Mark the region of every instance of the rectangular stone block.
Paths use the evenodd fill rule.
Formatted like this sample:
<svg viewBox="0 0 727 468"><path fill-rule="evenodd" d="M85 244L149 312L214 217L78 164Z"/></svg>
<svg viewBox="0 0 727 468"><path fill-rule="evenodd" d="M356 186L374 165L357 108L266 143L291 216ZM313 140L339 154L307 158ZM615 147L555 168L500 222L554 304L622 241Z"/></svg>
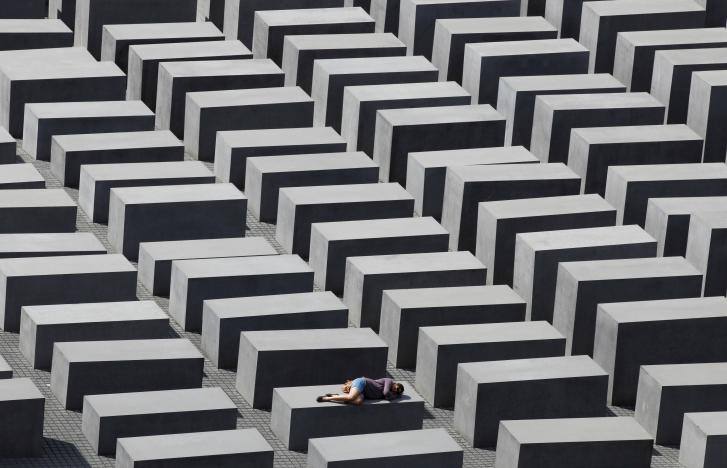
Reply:
<svg viewBox="0 0 727 468"><path fill-rule="evenodd" d="M51 390L66 410L82 410L84 396L89 395L190 388L197 388L202 386L204 358L192 342L184 338L167 339L61 342L54 345L51 374Z"/></svg>
<svg viewBox="0 0 727 468"><path fill-rule="evenodd" d="M166 464L203 466L209 464L213 466L252 466L262 468L272 468L274 452L271 446L255 428L230 430L122 438L117 440L116 463L119 468L134 468L140 465L158 466Z"/></svg>
<svg viewBox="0 0 727 468"><path fill-rule="evenodd" d="M506 18L470 18L438 19L435 24L433 40L432 62L439 70L439 76L442 81L451 80L461 83L463 76L463 65L466 45L470 43L514 41L524 41L544 39L555 39L559 31L542 17L529 16L515 17Z"/></svg>
<svg viewBox="0 0 727 468"><path fill-rule="evenodd" d="M1 18L6 18L45 18L48 12L48 6L44 0L29 0L22 2L17 2L13 0L6 0L2 2Z"/></svg>
<svg viewBox="0 0 727 468"><path fill-rule="evenodd" d="M19 162L19 158L16 154L17 148L17 142L9 133L6 129L0 126L0 164L13 164Z"/></svg>
<svg viewBox="0 0 727 468"><path fill-rule="evenodd" d="M443 466L454 468L461 468L463 461L463 451L454 439L442 428L411 431L405 431L313 439L309 442L308 463L309 468L330 468L348 466L355 463L362 468L386 468L399 466L403 463L410 463L422 468L435 468Z"/></svg>
<svg viewBox="0 0 727 468"><path fill-rule="evenodd" d="M559 37L578 39L580 34L580 30L583 4L585 0L548 0L535 2L532 0L523 0L527 4L539 3L543 11L535 15L541 15L559 31Z"/></svg>
<svg viewBox="0 0 727 468"><path fill-rule="evenodd" d="M674 50L660 51L656 53L654 63L654 76L651 88L652 95L666 105L666 123L686 123L688 119L689 100L692 77L692 73L697 71L720 70L727 68L727 48L717 48Z"/></svg>
<svg viewBox="0 0 727 468"><path fill-rule="evenodd" d="M218 131L233 130L252 130L268 128L296 128L313 126L313 100L299 87L289 87L279 87L198 92L188 92L186 98L184 124L184 134L185 150L195 159L214 162L216 137Z"/></svg>
<svg viewBox="0 0 727 468"><path fill-rule="evenodd" d="M43 455L43 434L45 398L29 378L0 379L0 429L0 455L4 458L15 458L38 457Z"/></svg>
<svg viewBox="0 0 727 468"><path fill-rule="evenodd" d="M214 60L160 63L158 74L156 108L156 128L170 130L182 140L184 137L186 93L190 92L258 88L283 86L284 75L281 69L270 60L244 60Z"/></svg>
<svg viewBox="0 0 727 468"><path fill-rule="evenodd" d="M65 187L78 188L82 166L90 164L95 165L103 164L136 163L147 162L151 163L176 161L180 162L184 160L184 146L170 131L148 131L144 132L126 132L59 135L52 137L51 154L51 171Z"/></svg>
<svg viewBox="0 0 727 468"><path fill-rule="evenodd" d="M0 234L45 233L74 233L76 229L77 208L75 203L63 189L39 189L26 189L0 190Z"/></svg>
<svg viewBox="0 0 727 468"><path fill-rule="evenodd" d="M79 187L79 206L94 223L107 223L110 194L112 188L188 184L210 184L215 182L215 176L203 163L196 161L180 161L167 162L153 162L82 165L80 170Z"/></svg>
<svg viewBox="0 0 727 468"><path fill-rule="evenodd" d="M256 331L241 332L237 372L236 388L247 402L254 408L266 409L271 407L274 389L280 387L334 384L349 375L361 375L384 376L386 365L386 345L371 329L361 328L342 328L338 329ZM321 360L325 362L326 366L320 366Z"/></svg>
<svg viewBox="0 0 727 468"><path fill-rule="evenodd" d="M250 209L259 221L274 223L277 218L280 188L291 187L365 183L369 184L378 182L379 167L363 152L344 152L339 153L301 154L286 156L260 156L247 159L245 192L249 199Z"/></svg>
<svg viewBox="0 0 727 468"><path fill-rule="evenodd" d="M313 291L313 272L303 260L296 255L273 255L263 256L182 260L173 262L171 279L169 313L173 319L187 331L202 331L203 301L213 299L306 292Z"/></svg>
<svg viewBox="0 0 727 468"><path fill-rule="evenodd" d="M388 109L377 112L374 143L373 159L380 167L380 180L384 181L399 182L403 187L406 183L407 162L408 153L413 152L452 149L458 149L503 146L504 142L505 120L491 105L479 105L429 107L414 109Z"/></svg>
<svg viewBox="0 0 727 468"><path fill-rule="evenodd" d="M109 206L108 239L114 250L133 260L137 260L140 242L167 241L235 237L243 237L245 233L245 222L247 199L233 184L194 184L190 185L178 185L111 188Z"/></svg>
<svg viewBox="0 0 727 468"><path fill-rule="evenodd" d="M578 195L580 187L580 178L566 166L560 163L552 164L508 164L484 166L455 166L447 168L442 213L442 225L450 234L450 249L475 251L478 209L479 202L555 196Z"/></svg>
<svg viewBox="0 0 727 468"><path fill-rule="evenodd" d="M655 56L656 52L663 50L686 49L695 49L727 47L727 32L724 27L706 28L700 28L694 29L678 29L635 31L627 31L619 33L616 40L615 59L613 74L633 92L644 91L648 92L651 88Z"/></svg>
<svg viewBox="0 0 727 468"><path fill-rule="evenodd" d="M46 14L48 18L61 19L69 28L73 29L75 25L75 6L76 0L49 0L47 5L42 6L43 11L36 17L43 18ZM24 2L24 4L42 4L43 0L32 0L28 2Z"/></svg>
<svg viewBox="0 0 727 468"><path fill-rule="evenodd" d="M437 81L438 71L428 60L421 56L396 56L388 57L329 59L315 61L313 68L312 96L315 102L314 115L314 124L331 126L346 137L348 119L358 119L358 112L350 116L346 106L346 91L356 86L366 86L386 84L410 84ZM402 86L402 92L408 89ZM348 144L356 145L356 141Z"/></svg>
<svg viewBox="0 0 727 468"><path fill-rule="evenodd" d="M73 47L73 32L59 19L20 19L16 18L10 19L0 19L0 50L41 49L45 48L68 47ZM2 4L2 9L7 8Z"/></svg>
<svg viewBox="0 0 727 468"><path fill-rule="evenodd" d="M569 165L582 179L582 193L605 194L609 166L628 165L688 163L699 163L702 159L703 138L686 125L680 124L670 125L646 125L584 128L574 128L571 133L567 160Z"/></svg>
<svg viewBox="0 0 727 468"><path fill-rule="evenodd" d="M416 364L416 386L426 401L434 406L451 408L455 403L455 398L458 364L470 362L507 360L563 356L565 348L565 338L547 322L524 322L494 323L420 327Z"/></svg>
<svg viewBox="0 0 727 468"><path fill-rule="evenodd" d="M545 75L535 76L518 76L502 77L498 89L497 110L506 117L506 131L505 142L514 146L519 145L530 148L532 133L534 125L534 112L536 97L540 95L566 94L621 93L626 91L626 87L612 76L604 73L594 74Z"/></svg>
<svg viewBox="0 0 727 468"><path fill-rule="evenodd" d="M415 198L415 213L421 216L431 216L437 220L441 220L447 166L473 166L497 164L515 164L540 162L537 158L520 145L513 147L473 148L469 149L416 152L409 153L407 167L407 179L406 188Z"/></svg>
<svg viewBox="0 0 727 468"><path fill-rule="evenodd" d="M286 252L298 254L308 259L312 223L374 219L400 218L413 216L414 198L397 183L376 184L358 184L284 188L279 191L278 213L275 237Z"/></svg>
<svg viewBox="0 0 727 468"><path fill-rule="evenodd" d="M638 224L644 226L649 199L664 197L692 197L723 196L727 195L727 165L721 163L666 164L631 166L611 166L608 173L605 198L618 210L618 224Z"/></svg>
<svg viewBox="0 0 727 468"><path fill-rule="evenodd" d="M218 132L215 149L214 166L216 177L221 181L234 183L235 185L244 187L246 176L246 161L248 157L263 156L294 155L346 151L346 142L336 131L329 127L303 127L305 128L226 131Z"/></svg>
<svg viewBox="0 0 727 468"><path fill-rule="evenodd" d="M727 223L727 212L723 210L719 211L696 212L690 217L689 233L685 258L701 272L704 276L702 291L702 296L724 296L727 291L727 272L722 265L726 261L724 246Z"/></svg>
<svg viewBox="0 0 727 468"><path fill-rule="evenodd" d="M339 294L343 292L347 258L360 256L379 255L408 254L432 252L447 252L449 242L449 234L432 217L378 219L321 223L313 224L311 230L310 253L309 263L315 274L315 283L319 288Z"/></svg>
<svg viewBox="0 0 727 468"><path fill-rule="evenodd" d="M727 412L717 412L685 413L680 445L679 462L687 468L717 468L723 459L725 441L727 434L726 424L727 420Z"/></svg>
<svg viewBox="0 0 727 468"><path fill-rule="evenodd" d="M454 427L473 447L494 447L497 441L500 421L515 419L566 418L598 417L605 414L608 376L589 356L567 356L463 363L458 366L454 415Z"/></svg>
<svg viewBox="0 0 727 468"><path fill-rule="evenodd" d="M269 58L282 67L285 37L291 35L338 34L373 33L375 28L375 22L361 7L344 7L342 8L316 8L273 10L261 10L254 13L255 17L252 44L252 49L255 59Z"/></svg>
<svg viewBox="0 0 727 468"><path fill-rule="evenodd" d="M340 385L318 385L275 388L273 392L270 427L273 432L289 450L307 451L310 440L326 437L336 437L395 431L417 430L422 428L424 412L424 400L411 389L407 388L401 397L391 400L366 400L360 405L350 405L333 402L316 403L316 397L330 393L340 393Z"/></svg>
<svg viewBox="0 0 727 468"><path fill-rule="evenodd" d="M129 47L127 89L127 98L141 100L152 109L156 109L157 83L159 64L163 62L173 62L203 60L233 60L251 58L253 53L238 41L217 41L208 41L133 45Z"/></svg>
<svg viewBox="0 0 727 468"><path fill-rule="evenodd" d="M114 340L154 339L171 337L168 317L154 301L129 301L125 302L111 302L34 306L26 306L21 309L19 350L35 369L50 369L53 355L53 347L56 342L68 342Z"/></svg>
<svg viewBox="0 0 727 468"><path fill-rule="evenodd" d="M74 33L75 32L75 45L87 48L96 59L101 59L102 35L104 26L111 24L194 22L197 17L197 0L158 0L131 5L125 0L76 0Z"/></svg>
<svg viewBox="0 0 727 468"><path fill-rule="evenodd" d="M112 456L116 453L117 439L123 438L156 435L227 430L236 429L238 408L220 387L205 388L94 395L85 396L84 400L81 430L97 454Z"/></svg>
<svg viewBox="0 0 727 468"><path fill-rule="evenodd" d="M278 253L263 237L234 237L232 238L206 239L172 241L150 242L140 242L138 267L139 271L139 280L153 295L167 297L170 291L170 281L173 262L177 260L274 255Z"/></svg>
<svg viewBox="0 0 727 468"><path fill-rule="evenodd" d="M460 86L453 82L422 82L420 83L403 83L357 86L348 86L343 95L343 117L341 123L341 133L348 143L349 150L359 149L371 156L375 156L375 142L378 111L388 109L400 109L402 115L407 108L409 113L419 112L414 108L425 108L430 114L435 106L447 107L468 105L471 97Z"/></svg>
<svg viewBox="0 0 727 468"><path fill-rule="evenodd" d="M39 257L60 256L65 255L106 254L106 249L93 233L81 232L71 232L67 233L58 233L36 234L31 233L11 234L0 234L0 258Z"/></svg>
<svg viewBox="0 0 727 468"><path fill-rule="evenodd" d="M488 267L488 283L513 285L516 239L520 233L611 226L615 225L616 210L601 197L597 195L573 195L566 196L484 202L479 204L478 210L476 244L476 256Z"/></svg>
<svg viewBox="0 0 727 468"><path fill-rule="evenodd" d="M129 56L129 49L131 45L150 44L174 43L221 40L225 39L222 33L212 22L156 22L141 24L135 22L131 24L105 24L102 29L101 44L101 60L115 62L124 72L128 72Z"/></svg>
<svg viewBox="0 0 727 468"><path fill-rule="evenodd" d="M727 114L725 114L723 104L727 98L727 71L723 70L711 71L693 72L689 98L689 103L687 115L687 125L695 131L704 141L703 162L724 162L727 149L727 139L720 130L727 121Z"/></svg>
<svg viewBox="0 0 727 468"><path fill-rule="evenodd" d="M713 0L696 0L699 5L705 7L707 16L706 21L706 26L722 26L727 18L727 10L721 2Z"/></svg>
<svg viewBox="0 0 727 468"><path fill-rule="evenodd" d="M347 259L343 300L350 310L349 320L357 326L379 330L383 291L390 289L403 289L485 285L486 269L470 252L434 252L429 253L351 257Z"/></svg>
<svg viewBox="0 0 727 468"><path fill-rule="evenodd" d="M602 304L598 306L594 346L594 360L609 373L609 405L632 406L636 401L640 367L644 365L719 362L727 360L727 349L722 339L727 328L727 300L723 297L694 298Z"/></svg>
<svg viewBox="0 0 727 468"><path fill-rule="evenodd" d="M691 215L696 212L723 211L727 201L727 197L674 197L672 198L649 198L644 229L657 240L657 255L662 256L685 256L686 252Z"/></svg>
<svg viewBox="0 0 727 468"><path fill-rule="evenodd" d="M239 351L240 333L247 331L346 328L348 324L348 309L331 291L319 291L290 294L281 294L206 300L203 304L203 313L201 337L201 347L209 359L219 368L236 369Z"/></svg>
<svg viewBox="0 0 727 468"><path fill-rule="evenodd" d="M567 74L579 74L588 72L588 64L589 50L573 39L543 39L539 40L521 40L498 42L472 43L465 46L463 63L462 82L463 86L473 97L473 103L497 105L499 82L501 77L512 76Z"/></svg>
<svg viewBox="0 0 727 468"><path fill-rule="evenodd" d="M559 162L568 163L571 132L574 128L649 125L659 125L663 123L665 108L662 103L647 93L592 93L594 94L549 95L536 98L533 117L534 121L530 149L542 162Z"/></svg>
<svg viewBox="0 0 727 468"><path fill-rule="evenodd" d="M369 9L370 15L376 20L376 32L390 32L398 35L400 8L400 0L371 0L370 11Z"/></svg>
<svg viewBox="0 0 727 468"><path fill-rule="evenodd" d="M31 163L25 163L21 164L9 164L3 165L0 174L0 190L17 189L43 189L47 186L45 180L37 169ZM13 149L13 155L15 158L15 149Z"/></svg>
<svg viewBox="0 0 727 468"><path fill-rule="evenodd" d="M312 93L314 68L315 61L326 59L402 56L406 55L406 46L394 35L390 33L375 33L368 32L352 34L330 34L296 35L285 36L282 58L282 68L286 75L286 86L299 86L307 93Z"/></svg>
<svg viewBox="0 0 727 468"><path fill-rule="evenodd" d="M686 413L721 411L727 410L723 396L727 385L727 362L714 363L646 365L641 367L639 378L635 417L640 424L654 439L656 444L678 444L682 433L684 417Z"/></svg>
<svg viewBox="0 0 727 468"><path fill-rule="evenodd" d="M601 417L591 418L546 419L526 421L503 421L500 426L497 443L495 468L554 468L570 464L579 463L595 468L605 468L616 466L627 468L649 468L651 464L653 441L649 434L631 417Z"/></svg>
<svg viewBox="0 0 727 468"><path fill-rule="evenodd" d="M513 288L527 303L526 319L531 320L545 320L552 323L558 269L559 263L575 261L654 257L656 253L656 241L639 226L627 225L521 233L516 237Z"/></svg>
<svg viewBox="0 0 727 468"><path fill-rule="evenodd" d="M701 292L702 275L682 257L661 257L657 258L625 259L565 262L558 265L557 288L554 303L553 324L567 339L566 353L573 355L587 354L593 356L594 340L598 305L603 303L699 297Z"/></svg>
<svg viewBox="0 0 727 468"><path fill-rule="evenodd" d="M665 30L693 28L700 28L705 26L705 9L693 0L665 0L654 2L650 0L616 0L616 2L586 2L583 6L579 40L591 53L589 71L611 73L614 68L615 52L618 33L632 31Z"/></svg>
<svg viewBox="0 0 727 468"><path fill-rule="evenodd" d="M52 138L56 135L148 131L154 130L154 114L142 101L101 101L99 102L72 102L27 104L25 112L25 121L22 138L22 147L29 155L37 160L50 161L52 142Z"/></svg>

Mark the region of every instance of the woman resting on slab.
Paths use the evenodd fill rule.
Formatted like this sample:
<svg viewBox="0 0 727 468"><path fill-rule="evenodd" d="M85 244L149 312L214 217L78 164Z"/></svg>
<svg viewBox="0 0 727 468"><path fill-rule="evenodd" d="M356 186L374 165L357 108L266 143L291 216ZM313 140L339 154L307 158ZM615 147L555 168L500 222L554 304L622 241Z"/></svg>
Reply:
<svg viewBox="0 0 727 468"><path fill-rule="evenodd" d="M400 383L394 382L392 378L372 379L365 377L360 377L353 380L348 380L341 386L343 394L328 394L317 398L317 402L339 402L360 405L366 400L372 400L385 399L389 400L398 398L404 393L404 386Z"/></svg>

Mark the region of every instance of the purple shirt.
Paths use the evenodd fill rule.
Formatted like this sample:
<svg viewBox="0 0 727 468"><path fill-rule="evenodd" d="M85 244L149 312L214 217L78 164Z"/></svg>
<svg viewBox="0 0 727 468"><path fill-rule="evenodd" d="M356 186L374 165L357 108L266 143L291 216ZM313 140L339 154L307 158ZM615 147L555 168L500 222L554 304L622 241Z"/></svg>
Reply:
<svg viewBox="0 0 727 468"><path fill-rule="evenodd" d="M373 379L365 378L365 385L363 393L365 399L375 400L376 399L391 399L399 397L390 391L393 380L389 378Z"/></svg>

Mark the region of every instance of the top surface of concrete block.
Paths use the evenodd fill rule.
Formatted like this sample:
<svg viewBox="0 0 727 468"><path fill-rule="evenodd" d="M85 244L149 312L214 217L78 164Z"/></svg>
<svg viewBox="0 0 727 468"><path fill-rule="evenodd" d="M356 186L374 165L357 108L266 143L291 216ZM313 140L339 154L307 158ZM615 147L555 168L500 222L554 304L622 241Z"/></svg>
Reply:
<svg viewBox="0 0 727 468"><path fill-rule="evenodd" d="M272 61L267 59L254 60L248 59L242 59L240 60L216 60L196 61L164 62L160 64L160 70L165 69L168 75L174 78L187 77L195 77L237 75L278 74L282 73L281 69Z"/></svg>
<svg viewBox="0 0 727 468"><path fill-rule="evenodd" d="M387 346L370 328L342 328L340 329L286 330L263 331L243 332L243 335L256 351L310 350L317 349L338 349L371 347L378 348Z"/></svg>
<svg viewBox="0 0 727 468"><path fill-rule="evenodd" d="M280 189L294 205L310 205L368 201L381 200L406 200L414 198L397 183L378 183L376 184L358 184L303 187L291 187Z"/></svg>
<svg viewBox="0 0 727 468"><path fill-rule="evenodd" d="M69 304L33 306L24 306L23 309L26 314L31 317L33 322L39 325L63 324L97 322L127 321L138 319L169 319L165 312L152 300L145 301L134 301Z"/></svg>
<svg viewBox="0 0 727 468"><path fill-rule="evenodd" d="M452 344L494 342L507 342L552 339L565 339L562 335L546 321L534 321L532 322L515 322L457 325L424 327L420 327L420 333L425 333L437 346Z"/></svg>
<svg viewBox="0 0 727 468"><path fill-rule="evenodd" d="M55 19L0 19L0 34L17 33L33 34L52 33L67 33L71 34L72 32L61 20Z"/></svg>
<svg viewBox="0 0 727 468"><path fill-rule="evenodd" d="M114 37L117 41L155 39L208 37L223 36L217 27L210 22L175 22L177 23L115 24L110 24L104 25L104 29Z"/></svg>
<svg viewBox="0 0 727 468"><path fill-rule="evenodd" d="M340 240L402 237L414 234L418 236L428 235L447 234L446 230L431 217L422 217L420 218L397 218L362 220L321 223L317 223L313 226L328 242Z"/></svg>
<svg viewBox="0 0 727 468"><path fill-rule="evenodd" d="M319 153L284 156L260 156L249 159L249 164L253 166L262 174L316 171L325 170L346 169L364 167L378 167L364 152L339 152L337 153Z"/></svg>
<svg viewBox="0 0 727 468"><path fill-rule="evenodd" d="M425 58L421 56L396 56L390 57L350 58L317 60L315 66L320 69L324 74L332 75L339 74L356 74L377 72L384 73L391 73L417 71L436 71L436 68Z"/></svg>
<svg viewBox="0 0 727 468"><path fill-rule="evenodd" d="M44 67L41 63L36 66L17 67L5 66L0 66L0 71L10 80L50 80L55 79L78 78L111 77L113 76L122 77L126 76L120 68L113 62L101 62L91 63L81 62L77 63L73 62L71 63L47 63Z"/></svg>
<svg viewBox="0 0 727 468"><path fill-rule="evenodd" d="M356 7L345 7L341 8L319 8L303 9L281 10L263 10L255 12L256 18L256 22L261 21L270 27L280 26L301 25L310 25L332 23L372 22L374 21L362 8Z"/></svg>
<svg viewBox="0 0 727 468"><path fill-rule="evenodd" d="M191 359L197 358L203 359L202 354L192 342L184 338L173 339L118 340L114 341L92 341L64 342L56 343L54 353L61 352L66 358L68 362L133 361L140 360Z"/></svg>
<svg viewBox="0 0 727 468"><path fill-rule="evenodd" d="M574 129L583 140L590 144L640 143L670 141L674 141L703 140L701 137L686 125L640 125L638 126L623 126Z"/></svg>
<svg viewBox="0 0 727 468"><path fill-rule="evenodd" d="M147 44L139 44L130 46L130 50L142 60L152 60L171 59L214 55L212 56L235 55L252 55L251 51L239 41L235 40L231 41L208 41L173 43Z"/></svg>
<svg viewBox="0 0 727 468"><path fill-rule="evenodd" d="M677 364L655 365L643 365L640 372L649 374L661 386L684 386L721 385L727 385L727 363L701 363L697 364Z"/></svg>
<svg viewBox="0 0 727 468"><path fill-rule="evenodd" d="M723 297L703 297L699 298L693 298L613 303L599 304L600 313L608 314L616 323L629 323L659 321L684 320L715 317L727 317L727 299Z"/></svg>
<svg viewBox="0 0 727 468"><path fill-rule="evenodd" d="M470 34L485 33L518 32L539 31L548 30L557 31L557 29L542 17L530 16L522 16L518 17L491 17L475 18L447 18L437 19L437 23L440 27L444 28L451 34Z"/></svg>
<svg viewBox="0 0 727 468"><path fill-rule="evenodd" d="M610 166L608 175L612 174L627 181L656 181L683 180L720 179L727 178L727 166L723 163L689 163L685 164L666 164L646 165L624 166Z"/></svg>
<svg viewBox="0 0 727 468"><path fill-rule="evenodd" d="M76 233L44 233L36 234L32 233L12 234L0 234L0 254L7 252L16 254L23 253L27 254L31 253L56 252L91 251L105 252L106 249L96 236L92 233L74 232Z"/></svg>
<svg viewBox="0 0 727 468"><path fill-rule="evenodd" d="M244 200L244 195L232 184L219 183L215 184L197 184L139 187L112 188L112 192L119 198L124 205L139 204L172 203L179 203L222 200Z"/></svg>
<svg viewBox="0 0 727 468"><path fill-rule="evenodd" d="M469 252L462 251L460 252L442 252L411 254L387 255L356 257L349 257L347 261L364 275L373 274L406 273L419 271L423 272L441 270L466 269L485 269L484 265Z"/></svg>
<svg viewBox="0 0 727 468"><path fill-rule="evenodd" d="M479 206L486 208L495 219L506 219L530 217L553 216L572 213L585 212L615 211L615 208L598 195L593 194L579 195L509 200L501 200L483 203Z"/></svg>
<svg viewBox="0 0 727 468"><path fill-rule="evenodd" d="M426 97L431 98L446 96L470 96L459 84L451 82L434 82L400 83L371 85L349 86L346 87L346 92L360 101L379 101L400 100L422 98Z"/></svg>
<svg viewBox="0 0 727 468"><path fill-rule="evenodd" d="M513 164L478 166L457 166L447 167L448 174L453 174L464 182L505 182L513 180L533 180L556 179L581 179L571 169L561 163L548 163L546 164Z"/></svg>
<svg viewBox="0 0 727 468"><path fill-rule="evenodd" d="M202 278L232 276L242 276L247 275L252 276L285 273L302 272L312 272L306 262L296 255L271 255L267 256L259 256L203 259L199 260L179 260L174 263L174 268L182 271L186 278Z"/></svg>
<svg viewBox="0 0 727 468"><path fill-rule="evenodd" d="M589 52L586 48L578 42L571 38L567 39L548 39L515 41L469 43L466 47L480 57L506 57L518 55L531 55L554 54L568 52Z"/></svg>
<svg viewBox="0 0 727 468"><path fill-rule="evenodd" d="M692 412L685 415L685 417L691 419L694 424L699 427L699 429L709 436L727 435L727 412L714 411L716 412L702 412L696 413Z"/></svg>
<svg viewBox="0 0 727 468"><path fill-rule="evenodd" d="M0 379L0 401L11 401L37 399L43 399L45 398L33 383L30 378L14 378L10 379Z"/></svg>
<svg viewBox="0 0 727 468"><path fill-rule="evenodd" d="M336 393L340 391L340 387L336 385L317 385L313 386L279 387L274 390L285 401L285 406L291 409L308 408L333 407L340 406L340 403L334 402L317 402L315 397L329 393ZM408 389L402 398L391 400L382 399L376 400L364 400L364 405L384 405L395 404L404 402L409 403L424 401L415 391Z"/></svg>
<svg viewBox="0 0 727 468"><path fill-rule="evenodd" d="M75 207L76 203L61 189L19 189L17 190L0 190L0 208L35 207L53 206L54 207Z"/></svg>
<svg viewBox="0 0 727 468"><path fill-rule="evenodd" d="M158 147L181 146L182 144L174 135L172 132L165 130L157 131L121 132L62 135L52 136L65 152L77 151L102 150L124 148L138 148L140 149Z"/></svg>
<svg viewBox="0 0 727 468"><path fill-rule="evenodd" d="M218 132L218 136L229 146L235 148L241 148L274 147L288 145L310 145L332 143L346 143L336 131L329 127L305 127L300 128L261 129L257 130L227 131Z"/></svg>
<svg viewBox="0 0 727 468"><path fill-rule="evenodd" d="M546 91L562 89L566 90L608 88L615 87L623 87L622 83L616 79L611 74L603 73L598 73L594 74L578 74L556 75L520 76L503 77L501 79L508 83L508 86L517 92L538 91Z"/></svg>
<svg viewBox="0 0 727 468"><path fill-rule="evenodd" d="M201 108L248 106L272 104L292 102L307 102L311 101L310 96L297 86L290 86L286 87L277 87L246 89L223 90L194 92L187 93L187 99L192 101Z"/></svg>
<svg viewBox="0 0 727 468"><path fill-rule="evenodd" d="M517 236L534 251L540 251L583 248L583 247L640 243L651 243L656 242L654 238L637 225L627 225L623 226L612 226L537 232L521 233Z"/></svg>
<svg viewBox="0 0 727 468"><path fill-rule="evenodd" d="M324 34L292 35L286 36L286 42L298 50L316 50L339 49L368 48L405 47L403 43L394 35L390 33L355 33L353 34Z"/></svg>
<svg viewBox="0 0 727 468"><path fill-rule="evenodd" d="M540 162L536 157L522 146L512 146L510 147L476 148L453 150L447 150L424 152L415 152L409 153L411 159L416 160L418 164L424 168L433 168L446 167L460 165L466 166L471 165L495 164L499 162L505 163L522 162Z"/></svg>
<svg viewBox="0 0 727 468"><path fill-rule="evenodd" d="M657 258L625 259L567 262L561 263L558 268L567 270L572 277L579 281L602 281L616 279L626 279L694 275L702 274L682 257L658 257Z"/></svg>
<svg viewBox="0 0 727 468"><path fill-rule="evenodd" d="M496 285L492 286L473 286L403 289L385 290L385 294L398 306L402 309L417 308L469 306L473 305L522 303L523 299L509 287L504 285Z"/></svg>
<svg viewBox="0 0 727 468"><path fill-rule="evenodd" d="M267 316L275 314L286 314L304 311L308 312L319 311L337 310L345 307L337 297L330 291L317 291L307 293L281 294L262 296L255 296L221 299L205 300L206 305L213 310L215 315L221 319L230 317L235 318L242 317Z"/></svg>
<svg viewBox="0 0 727 468"><path fill-rule="evenodd" d="M467 363L459 363L459 372L467 372L478 384L519 381L539 380L589 376L605 376L609 375L588 356L567 356L565 357L553 357Z"/></svg>
<svg viewBox="0 0 727 468"><path fill-rule="evenodd" d="M667 214L690 214L694 212L712 210L721 211L727 204L727 197L716 196L714 197L684 197L662 198L649 198L649 205L654 207Z"/></svg>
<svg viewBox="0 0 727 468"><path fill-rule="evenodd" d="M93 101L89 102L36 103L31 103L27 104L26 111L40 119L69 118L98 117L113 116L130 116L145 115L152 116L155 114L141 101Z"/></svg>
<svg viewBox="0 0 727 468"><path fill-rule="evenodd" d="M22 258L0 259L0 276L7 278L17 276L45 276L75 274L81 274L96 271L108 272L112 271L121 272L136 272L136 268L121 254L103 254L98 255L61 256L53 257L36 257Z"/></svg>
<svg viewBox="0 0 727 468"><path fill-rule="evenodd" d="M104 164L91 164L83 165L81 170L91 178L96 181L127 181L139 179L143 180L159 178L198 177L213 176L212 172L201 161L172 161L170 162L154 162L132 163Z"/></svg>
<svg viewBox="0 0 727 468"><path fill-rule="evenodd" d="M705 9L692 0L660 0L656 1L648 0L619 0L621 1L597 2L588 2L587 7L591 9L600 17L611 16L638 15L656 14L656 13L680 11L702 11Z"/></svg>
<svg viewBox="0 0 727 468"><path fill-rule="evenodd" d="M217 387L207 387L209 388L155 391L113 394L89 395L84 397L86 403L91 405L95 413L101 418L134 414L151 414L224 409L224 410L237 409L235 405L222 389Z"/></svg>
<svg viewBox="0 0 727 468"><path fill-rule="evenodd" d="M388 109L379 111L379 116L394 126L400 125L404 126L421 125L428 125L442 123L467 122L490 120L502 120L505 118L491 106L486 104L480 105L432 107L408 109Z"/></svg>
<svg viewBox="0 0 727 468"><path fill-rule="evenodd" d="M640 93L600 93L578 94L546 95L540 96L536 99L541 101L554 111L565 110L610 109L653 107L663 107L663 104L657 100L649 93L642 92Z"/></svg>
<svg viewBox="0 0 727 468"><path fill-rule="evenodd" d="M656 46L666 45L689 44L704 42L722 41L727 40L727 30L724 28L694 28L692 29L664 30L636 31L625 31L619 33L622 38L637 47Z"/></svg>
<svg viewBox="0 0 727 468"><path fill-rule="evenodd" d="M709 70L707 71L703 71L693 72L693 76L694 75L698 76L701 80L714 87L720 87L727 86L727 70Z"/></svg>
<svg viewBox="0 0 727 468"><path fill-rule="evenodd" d="M601 418L576 418L554 419L524 420L509 420L501 423L508 431L514 435L520 444L576 443L583 442L611 442L619 440L629 441L636 440L649 440L653 439L636 420L630 417L603 417Z"/></svg>
<svg viewBox="0 0 727 468"><path fill-rule="evenodd" d="M247 256L253 253L257 255L273 255L278 254L266 239L260 237L205 239L174 241L150 242L141 243L140 248L156 261L165 260L174 260L228 256L241 257Z"/></svg>

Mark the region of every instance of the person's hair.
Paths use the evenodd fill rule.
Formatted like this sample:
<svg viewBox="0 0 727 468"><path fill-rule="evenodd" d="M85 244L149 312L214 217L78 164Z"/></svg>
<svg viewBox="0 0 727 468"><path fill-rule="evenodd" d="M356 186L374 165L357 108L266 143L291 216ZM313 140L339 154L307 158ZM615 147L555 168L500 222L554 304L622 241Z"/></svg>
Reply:
<svg viewBox="0 0 727 468"><path fill-rule="evenodd" d="M396 382L395 381L392 385L392 388L391 388L394 393L400 394L404 393L404 388L403 384Z"/></svg>

